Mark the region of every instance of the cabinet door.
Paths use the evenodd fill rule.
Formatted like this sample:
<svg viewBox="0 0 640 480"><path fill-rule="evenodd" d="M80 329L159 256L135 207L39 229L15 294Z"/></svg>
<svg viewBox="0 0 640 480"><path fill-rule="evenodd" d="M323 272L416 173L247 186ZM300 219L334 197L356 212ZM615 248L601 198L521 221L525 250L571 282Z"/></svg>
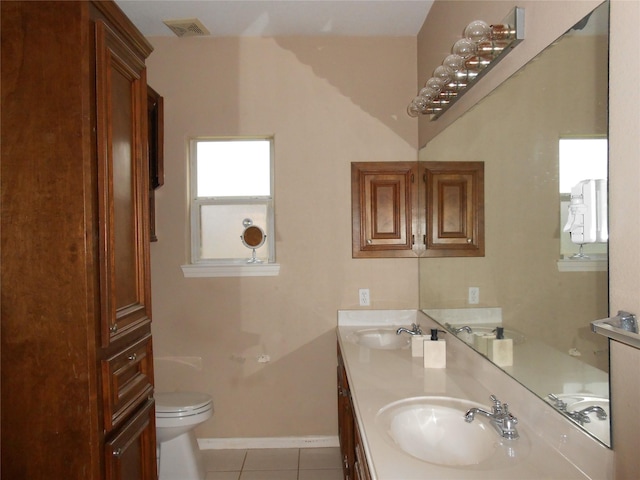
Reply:
<svg viewBox="0 0 640 480"><path fill-rule="evenodd" d="M147 146L146 73L144 62L102 21L96 21L97 154L100 228L100 280L102 319L101 330L103 347L107 347L114 341L150 322L149 252L148 247L148 180Z"/></svg>
<svg viewBox="0 0 640 480"><path fill-rule="evenodd" d="M157 241L155 215L155 190L164 184L164 112L163 97L158 94L155 90L148 86L147 91L148 150L149 160L149 214L150 242Z"/></svg>
<svg viewBox="0 0 640 480"><path fill-rule="evenodd" d="M354 477L355 453L355 437L354 416L352 408L349 386L344 365L339 346L338 347L338 365L337 369L338 393L338 415L339 439L343 470L344 480L352 480Z"/></svg>
<svg viewBox="0 0 640 480"><path fill-rule="evenodd" d="M364 452L364 448L362 444L362 438L359 430L356 423L355 428L355 452L356 456L355 469L355 480L371 480L371 475L368 466L366 456Z"/></svg>
<svg viewBox="0 0 640 480"><path fill-rule="evenodd" d="M155 416L154 401L150 399L131 420L127 422L115 437L105 443L105 480L153 480L157 478L155 443Z"/></svg>
<svg viewBox="0 0 640 480"><path fill-rule="evenodd" d="M352 167L352 257L357 258L384 257L416 257L413 247L414 243L415 221L413 213L417 198L414 186L417 169L417 162L353 162Z"/></svg>
<svg viewBox="0 0 640 480"><path fill-rule="evenodd" d="M426 228L424 256L439 257L472 256L484 256L484 162L423 162L424 172L426 203Z"/></svg>

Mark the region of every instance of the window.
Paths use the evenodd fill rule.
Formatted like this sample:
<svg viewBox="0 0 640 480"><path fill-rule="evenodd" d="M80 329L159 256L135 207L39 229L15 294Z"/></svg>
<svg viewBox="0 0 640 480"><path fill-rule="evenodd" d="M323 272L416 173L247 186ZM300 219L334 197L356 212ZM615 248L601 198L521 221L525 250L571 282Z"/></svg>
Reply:
<svg viewBox="0 0 640 480"><path fill-rule="evenodd" d="M606 138L560 138L559 143L559 181L561 233L560 253L564 259L592 260L606 260L607 248L607 197L606 186L608 174L608 143ZM597 231L595 238L587 239L590 235L584 234L585 241L581 246L579 241L572 240L570 232L565 230L570 217L569 207L573 190L586 181L592 181L590 186L585 184L583 189L592 188L593 192L576 201L585 202L593 210L589 213L590 221L580 221L585 230L589 225L593 225L593 231ZM576 189L573 195L579 195Z"/></svg>
<svg viewBox="0 0 640 480"><path fill-rule="evenodd" d="M273 138L257 138L195 138L190 141L189 149L190 165L191 253L191 265L210 267L221 266L258 267L275 264L274 211ZM245 245L242 236L247 226L258 226L264 233L266 238L264 243L254 249ZM217 274L197 274L187 276L221 276ZM240 273L232 275L253 275L257 273ZM227 268L226 273L234 271Z"/></svg>

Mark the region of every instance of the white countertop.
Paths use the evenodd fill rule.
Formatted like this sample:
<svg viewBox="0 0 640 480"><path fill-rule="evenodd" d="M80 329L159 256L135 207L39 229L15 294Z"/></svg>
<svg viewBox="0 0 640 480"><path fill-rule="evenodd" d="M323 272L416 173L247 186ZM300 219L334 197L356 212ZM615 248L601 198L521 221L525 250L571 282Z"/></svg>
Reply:
<svg viewBox="0 0 640 480"><path fill-rule="evenodd" d="M411 349L391 350L372 349L358 345L347 339L348 334L363 328L385 325L407 326L418 319L424 330L438 325L419 312L410 310L394 311L376 311L357 310L338 312L338 338L345 363L356 416L373 480L454 479L569 479L608 478L612 469L612 452L571 425L538 398L533 399L534 408L516 387L496 383L493 392L486 388L499 375L508 376L456 338L447 334L447 369L424 369L421 357L411 357ZM462 398L483 404L490 410L490 394L495 394L501 401L509 403L511 412L519 419L518 428L521 438L516 440L526 453L497 468L485 463L468 467L444 467L414 458L399 449L376 421L377 412L389 403L406 398L424 396L442 396ZM567 459L575 456L574 463L580 463L580 469ZM496 432L496 442L501 439Z"/></svg>

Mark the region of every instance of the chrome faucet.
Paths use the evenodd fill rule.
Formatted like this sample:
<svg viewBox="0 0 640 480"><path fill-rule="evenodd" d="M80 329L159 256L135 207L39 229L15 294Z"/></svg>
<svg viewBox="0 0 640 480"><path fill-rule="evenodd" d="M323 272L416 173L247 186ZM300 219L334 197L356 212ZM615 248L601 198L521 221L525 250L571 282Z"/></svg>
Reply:
<svg viewBox="0 0 640 480"><path fill-rule="evenodd" d="M455 334L457 334L463 331L468 332L466 333L471 334L473 333L471 327L467 326L467 325L457 328L449 323L445 323L445 326L449 329Z"/></svg>
<svg viewBox="0 0 640 480"><path fill-rule="evenodd" d="M463 331L467 332L468 334L472 334L472 331L471 327L465 325L459 328L455 328L454 331L455 334L457 334Z"/></svg>
<svg viewBox="0 0 640 480"><path fill-rule="evenodd" d="M556 409L557 409L562 412L566 412L567 407L567 403L565 402L554 394L550 393L549 395L548 393L548 398L552 400L555 404Z"/></svg>
<svg viewBox="0 0 640 480"><path fill-rule="evenodd" d="M413 323L412 322L411 329L412 330L406 329L408 328L402 327L398 328L396 332L398 336L399 335L404 332L409 334L412 335L422 335L423 333L419 324Z"/></svg>
<svg viewBox="0 0 640 480"><path fill-rule="evenodd" d="M518 422L517 418L512 415L508 409L508 404L500 402L493 394L490 397L493 403L492 411L491 413L483 409L474 407L468 410L465 415L465 421L471 423L475 419L475 415L479 414L487 417L500 436L507 439L516 439L520 437L515 426Z"/></svg>
<svg viewBox="0 0 640 480"><path fill-rule="evenodd" d="M568 416L576 421L581 425L592 422L588 415L591 413L596 413L597 418L600 420L607 420L607 413L603 408L599 406L594 405L585 408L579 411L567 412Z"/></svg>

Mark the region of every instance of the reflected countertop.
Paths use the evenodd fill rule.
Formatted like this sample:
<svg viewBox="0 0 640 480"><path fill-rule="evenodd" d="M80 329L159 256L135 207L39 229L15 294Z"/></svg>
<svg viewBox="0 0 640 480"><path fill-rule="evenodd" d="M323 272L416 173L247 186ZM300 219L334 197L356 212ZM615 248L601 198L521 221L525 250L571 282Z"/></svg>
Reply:
<svg viewBox="0 0 640 480"><path fill-rule="evenodd" d="M424 369L422 357L412 357L410 348L385 350L363 347L349 339L355 331L365 328L407 326L414 322L422 324L423 330L439 326L421 312L409 310L352 310L338 312L337 336L344 360L356 416L373 480L408 480L428 478L449 479L525 479L558 478L568 479L611 478L612 452L563 419L552 408L524 389L497 368L452 335L447 335L447 369ZM460 398L480 403L489 407L491 393L510 405L510 410L519 420L518 429L523 437L530 445L525 454L498 468L486 463L467 467L446 467L426 462L410 456L397 447L376 421L379 410L390 403L406 398L425 396L443 396ZM573 463L580 463L579 470Z"/></svg>

